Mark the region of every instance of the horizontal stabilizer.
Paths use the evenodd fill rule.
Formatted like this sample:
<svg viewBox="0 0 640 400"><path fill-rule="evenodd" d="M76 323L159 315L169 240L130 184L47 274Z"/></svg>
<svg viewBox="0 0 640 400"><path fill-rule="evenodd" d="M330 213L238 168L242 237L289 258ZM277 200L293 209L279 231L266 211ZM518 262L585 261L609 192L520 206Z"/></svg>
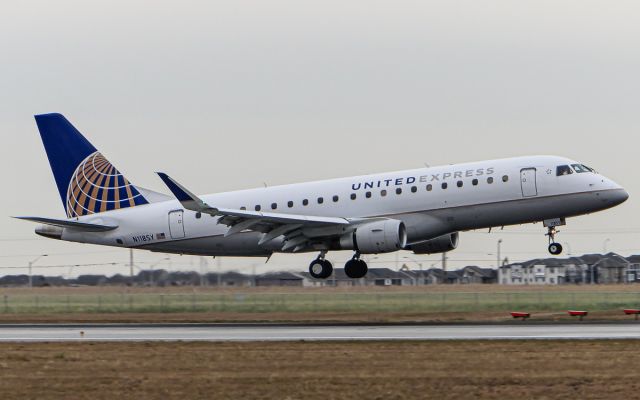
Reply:
<svg viewBox="0 0 640 400"><path fill-rule="evenodd" d="M71 228L81 230L87 232L104 232L113 230L119 227L116 225L105 225L66 220L55 219L39 217L15 217L15 218L28 221L40 223L48 225L56 226L64 228Z"/></svg>

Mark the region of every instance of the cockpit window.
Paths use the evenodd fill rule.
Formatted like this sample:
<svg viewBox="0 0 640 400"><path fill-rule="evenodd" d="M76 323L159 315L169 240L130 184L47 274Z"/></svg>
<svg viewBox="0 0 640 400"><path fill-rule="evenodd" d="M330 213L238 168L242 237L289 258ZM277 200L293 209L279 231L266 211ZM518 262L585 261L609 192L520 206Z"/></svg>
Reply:
<svg viewBox="0 0 640 400"><path fill-rule="evenodd" d="M569 175L573 173L573 170L567 165L562 165L557 167L557 176Z"/></svg>
<svg viewBox="0 0 640 400"><path fill-rule="evenodd" d="M572 166L576 173L582 173L589 172L583 165L579 164L572 164Z"/></svg>
<svg viewBox="0 0 640 400"><path fill-rule="evenodd" d="M579 164L572 164L573 169L578 173L583 173L590 172L595 173L595 170L585 165Z"/></svg>

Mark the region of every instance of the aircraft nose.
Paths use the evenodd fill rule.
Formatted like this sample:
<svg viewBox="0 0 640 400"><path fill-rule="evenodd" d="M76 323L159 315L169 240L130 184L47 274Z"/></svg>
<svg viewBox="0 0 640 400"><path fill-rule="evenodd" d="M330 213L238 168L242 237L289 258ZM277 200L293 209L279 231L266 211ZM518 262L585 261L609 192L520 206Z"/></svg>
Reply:
<svg viewBox="0 0 640 400"><path fill-rule="evenodd" d="M606 198L607 202L611 203L614 205L618 205L625 202L629 198L629 194L621 185L609 178L604 178L603 183L605 184L605 188L609 189Z"/></svg>
<svg viewBox="0 0 640 400"><path fill-rule="evenodd" d="M609 202L610 202L614 205L618 205L623 203L629 198L629 194L628 193L624 188L620 187L619 189L612 190L607 197L609 197Z"/></svg>
<svg viewBox="0 0 640 400"><path fill-rule="evenodd" d="M621 188L618 195L618 204L620 204L624 202L629 198L629 194L628 193L625 189Z"/></svg>

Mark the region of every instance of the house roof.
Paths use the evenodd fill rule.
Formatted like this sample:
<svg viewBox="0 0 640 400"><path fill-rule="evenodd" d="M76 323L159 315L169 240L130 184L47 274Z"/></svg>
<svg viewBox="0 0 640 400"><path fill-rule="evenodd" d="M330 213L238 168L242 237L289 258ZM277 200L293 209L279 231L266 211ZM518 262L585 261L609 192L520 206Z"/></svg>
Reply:
<svg viewBox="0 0 640 400"><path fill-rule="evenodd" d="M256 280L302 280L303 278L302 276L289 272L271 272L256 276Z"/></svg>
<svg viewBox="0 0 640 400"><path fill-rule="evenodd" d="M486 278L492 278L496 276L497 272L498 271L492 268L484 268L476 266L466 266L462 271L463 274L471 272Z"/></svg>

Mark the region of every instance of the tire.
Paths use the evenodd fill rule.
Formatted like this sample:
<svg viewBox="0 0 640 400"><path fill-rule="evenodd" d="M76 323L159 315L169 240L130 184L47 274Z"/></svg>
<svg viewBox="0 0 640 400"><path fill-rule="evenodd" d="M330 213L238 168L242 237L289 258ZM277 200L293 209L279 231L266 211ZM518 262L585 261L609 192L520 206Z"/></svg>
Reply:
<svg viewBox="0 0 640 400"><path fill-rule="evenodd" d="M557 243L551 243L548 248L549 253L553 255L559 255L562 253L563 249L561 244Z"/></svg>
<svg viewBox="0 0 640 400"><path fill-rule="evenodd" d="M366 263L362 260L357 259L353 259L348 261L345 265L345 273L349 278L354 279L358 279L362 278L366 275L368 271L368 267Z"/></svg>
<svg viewBox="0 0 640 400"><path fill-rule="evenodd" d="M324 266L323 271L324 271L322 276L321 279L326 279L330 277L333 273L333 265L327 260L322 260L323 268Z"/></svg>
<svg viewBox="0 0 640 400"><path fill-rule="evenodd" d="M333 266L329 261L316 259L316 260L312 261L309 267L309 272L312 277L316 279L325 279L329 277L333 272Z"/></svg>

